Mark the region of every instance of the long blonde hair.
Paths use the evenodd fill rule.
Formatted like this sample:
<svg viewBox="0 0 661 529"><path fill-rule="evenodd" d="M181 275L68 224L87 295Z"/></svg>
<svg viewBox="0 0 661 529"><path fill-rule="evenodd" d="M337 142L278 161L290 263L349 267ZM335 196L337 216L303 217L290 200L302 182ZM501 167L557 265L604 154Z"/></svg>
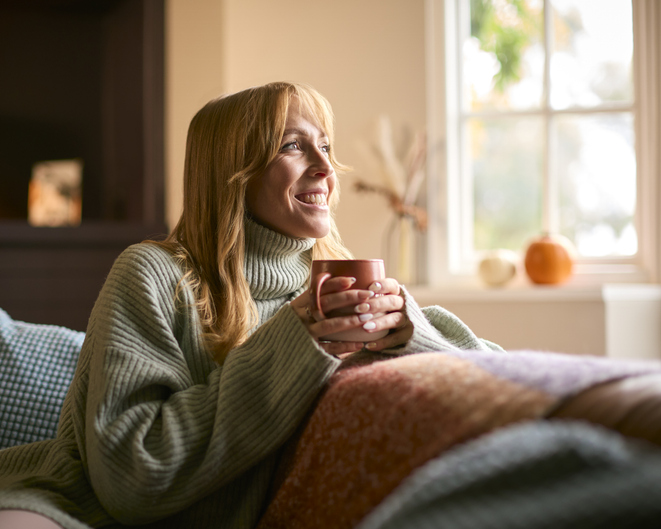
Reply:
<svg viewBox="0 0 661 529"><path fill-rule="evenodd" d="M311 87L295 83L277 82L222 96L207 103L192 119L188 132L184 173L184 207L179 222L165 241L159 244L173 253L186 272L183 281L192 288L208 348L214 359L220 363L231 350L245 340L250 330L257 322L257 313L244 272L244 257L245 249L244 230L246 186L249 180L260 177L279 151L291 98L297 96L302 109L325 131L331 145L330 160L338 175L347 168L336 161L333 153L334 119L329 102ZM311 253L314 259L350 258L351 254L342 244L333 216L339 197L339 184L330 199L331 231L326 237L318 239Z"/></svg>

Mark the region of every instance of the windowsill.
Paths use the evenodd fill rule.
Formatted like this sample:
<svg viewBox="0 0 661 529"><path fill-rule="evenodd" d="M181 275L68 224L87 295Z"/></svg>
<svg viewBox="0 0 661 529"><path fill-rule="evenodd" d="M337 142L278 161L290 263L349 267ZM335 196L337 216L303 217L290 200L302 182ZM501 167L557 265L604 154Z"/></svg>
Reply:
<svg viewBox="0 0 661 529"><path fill-rule="evenodd" d="M412 285L408 289L416 299L423 303L434 299L456 302L469 302L473 301L488 302L540 302L603 301L617 298L634 300L651 299L661 299L661 285L650 282L650 275L640 267L630 262L610 263L583 262L575 263L572 276L564 283L557 285L535 285L527 276L522 263L518 264L515 277L503 287L489 287L474 273L452 274L437 278L437 283Z"/></svg>
<svg viewBox="0 0 661 529"><path fill-rule="evenodd" d="M567 302L610 301L614 300L623 301L654 301L661 300L661 285L638 283L612 283L587 285L583 284L568 284L556 286L545 286L526 283L502 287L488 287L476 284L468 284L460 286L428 286L418 285L407 288L411 294L421 306L451 302L514 302Z"/></svg>
<svg viewBox="0 0 661 529"><path fill-rule="evenodd" d="M539 286L523 282L501 288L489 288L479 284L460 286L413 286L408 289L420 306L439 305L452 312L471 328L477 335L499 344L507 350L541 350L577 354L603 355L614 358L641 359L661 359L661 353L661 285L646 283L567 284L560 286Z"/></svg>

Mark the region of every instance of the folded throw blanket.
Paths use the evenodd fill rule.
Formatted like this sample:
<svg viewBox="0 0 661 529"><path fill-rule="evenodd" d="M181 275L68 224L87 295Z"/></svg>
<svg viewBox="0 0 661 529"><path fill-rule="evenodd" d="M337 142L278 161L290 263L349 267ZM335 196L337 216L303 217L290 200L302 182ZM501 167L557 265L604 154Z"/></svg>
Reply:
<svg viewBox="0 0 661 529"><path fill-rule="evenodd" d="M418 504L400 499L411 491L401 483L412 473L455 447L503 427L548 416L561 404L593 387L618 380L661 372L661 362L617 361L602 358L531 352L452 351L444 353L428 353L394 358L376 353L361 352L349 357L335 374L308 420L286 447L274 487L274 496L259 524L259 529L352 528L389 496L390 513L400 510L409 514ZM518 450L523 440L511 440L512 450ZM529 457L534 463L546 461L535 453ZM366 527L380 527L380 522L370 522ZM510 465L509 459L503 459L503 465ZM508 527L504 524L484 527Z"/></svg>
<svg viewBox="0 0 661 529"><path fill-rule="evenodd" d="M260 529L352 528L389 494L413 470L454 445L514 422L542 417L558 401L556 396L493 375L469 361L437 353L426 353L380 361L384 357L370 352L352 356L334 376L301 434L292 440L283 458L275 495L259 525Z"/></svg>

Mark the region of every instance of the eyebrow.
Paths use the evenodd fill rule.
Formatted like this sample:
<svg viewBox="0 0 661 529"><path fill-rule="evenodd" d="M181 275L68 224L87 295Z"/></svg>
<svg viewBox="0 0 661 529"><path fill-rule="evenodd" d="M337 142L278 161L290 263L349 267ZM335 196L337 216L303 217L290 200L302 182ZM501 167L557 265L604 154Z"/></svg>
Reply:
<svg viewBox="0 0 661 529"><path fill-rule="evenodd" d="M304 136L312 136L308 132L302 129L298 128L289 128L291 129L286 129L283 134L283 137L288 135L297 134ZM328 137L326 133L324 132L321 137L327 139Z"/></svg>

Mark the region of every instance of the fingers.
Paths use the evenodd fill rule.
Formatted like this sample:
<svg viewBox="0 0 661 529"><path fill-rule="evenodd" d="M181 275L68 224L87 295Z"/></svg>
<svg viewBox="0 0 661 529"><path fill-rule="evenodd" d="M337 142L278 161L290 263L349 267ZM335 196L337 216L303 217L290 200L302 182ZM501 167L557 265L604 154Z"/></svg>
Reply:
<svg viewBox="0 0 661 529"><path fill-rule="evenodd" d="M318 321L322 320L328 312L339 309L355 305L368 298L374 296L373 292L352 290L351 289L356 280L352 277L342 277L329 278L322 286L320 290L319 307L317 307L316 298L316 294L314 286L310 288L310 298L312 302L314 318ZM359 295L358 292L364 292Z"/></svg>
<svg viewBox="0 0 661 529"><path fill-rule="evenodd" d="M376 296L373 292L366 290L360 290L352 289L346 291L329 294L322 296L320 300L321 309L326 315L334 311L345 309L342 313L354 313L353 308ZM317 320L324 319L320 312L315 311L314 315Z"/></svg>
<svg viewBox="0 0 661 529"><path fill-rule="evenodd" d="M383 295L381 296L376 296L365 301L355 306L355 312L360 314L369 313L376 313L402 311L404 304L404 300L401 296L395 295Z"/></svg>
<svg viewBox="0 0 661 529"><path fill-rule="evenodd" d="M355 307L355 311L361 314L368 313L377 314L375 313L402 311L404 304L404 300L400 295L400 285L395 279L387 278L381 281L373 283L369 288L369 291L374 293L373 297L367 299L362 303Z"/></svg>
<svg viewBox="0 0 661 529"><path fill-rule="evenodd" d="M363 326L371 318L356 314L355 315L334 317L308 324L308 330L315 340L321 337L354 329Z"/></svg>
<svg viewBox="0 0 661 529"><path fill-rule="evenodd" d="M404 299L400 296L396 294L377 294L373 291L352 289L345 291L326 295L321 298L321 308L325 314L332 311L352 307L355 312L359 314L368 313L376 313L398 311L402 309L404 305ZM315 313L315 318L319 320L323 318L320 313ZM381 287L385 290L390 287Z"/></svg>
<svg viewBox="0 0 661 529"><path fill-rule="evenodd" d="M354 307L366 301L379 298L381 300L374 304L370 301L370 309L361 308L357 313L369 312L374 313L400 310L403 306L403 300L400 296L400 285L395 279L387 278L370 285L368 290L362 290L351 288L355 281L352 277L334 277L325 282L321 289L320 308L323 312L313 311L314 318L319 321L329 312Z"/></svg>
<svg viewBox="0 0 661 529"><path fill-rule="evenodd" d="M403 326L408 320L403 312L393 312L376 316L362 325L362 328L369 333L378 333L381 331L386 330L397 329Z"/></svg>
<svg viewBox="0 0 661 529"><path fill-rule="evenodd" d="M333 277L324 282L322 286L320 291L321 295L323 295L335 292L347 290L351 288L357 279L353 278L354 277L336 276L338 277Z"/></svg>
<svg viewBox="0 0 661 529"><path fill-rule="evenodd" d="M394 348L401 345L406 344L413 334L413 326L407 318L404 326L398 328L389 334L382 338L371 342L367 342L363 345L365 349L373 351L380 351L385 349Z"/></svg>
<svg viewBox="0 0 661 529"><path fill-rule="evenodd" d="M392 278L387 278L376 282L369 286L368 289L376 294L390 294L394 295L399 296L401 289L399 284L397 280Z"/></svg>

